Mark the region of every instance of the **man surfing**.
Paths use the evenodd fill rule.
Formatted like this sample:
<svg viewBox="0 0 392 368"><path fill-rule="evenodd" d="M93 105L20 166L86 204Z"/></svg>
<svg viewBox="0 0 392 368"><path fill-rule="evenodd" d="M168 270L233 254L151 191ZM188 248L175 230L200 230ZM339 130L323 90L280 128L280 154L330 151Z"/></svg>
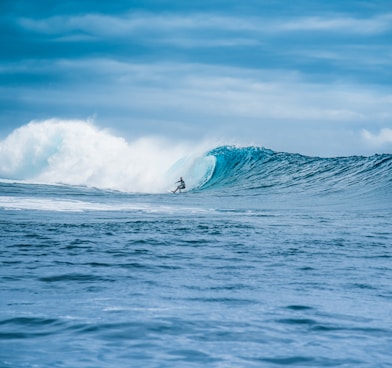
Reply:
<svg viewBox="0 0 392 368"><path fill-rule="evenodd" d="M178 190L180 194L181 192L181 190L186 188L185 183L182 177L180 177L180 180L175 183L179 183L179 184L175 190L171 192L176 193Z"/></svg>

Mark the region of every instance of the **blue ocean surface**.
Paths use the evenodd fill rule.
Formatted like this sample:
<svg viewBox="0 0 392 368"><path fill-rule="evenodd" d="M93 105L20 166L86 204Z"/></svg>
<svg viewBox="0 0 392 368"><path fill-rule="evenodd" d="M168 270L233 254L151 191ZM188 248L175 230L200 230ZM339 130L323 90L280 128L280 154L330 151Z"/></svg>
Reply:
<svg viewBox="0 0 392 368"><path fill-rule="evenodd" d="M56 158L40 160L23 178L21 166L13 171L2 161L0 192L0 367L76 367L81 368L128 367L392 367L392 155L387 154L362 157L317 158L288 153L281 153L258 147L217 146L193 158L179 158L168 172L171 186L161 191L130 191L107 187L68 183L48 183L39 175ZM174 188L178 173L184 177L188 189L175 195L166 190Z"/></svg>

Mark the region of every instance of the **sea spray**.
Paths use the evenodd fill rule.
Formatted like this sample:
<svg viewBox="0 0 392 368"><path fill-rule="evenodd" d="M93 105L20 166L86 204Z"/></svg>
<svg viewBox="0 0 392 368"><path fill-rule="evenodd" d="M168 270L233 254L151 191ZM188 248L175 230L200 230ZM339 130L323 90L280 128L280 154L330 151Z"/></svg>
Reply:
<svg viewBox="0 0 392 368"><path fill-rule="evenodd" d="M113 135L109 131L99 129L90 122L78 120L64 120L52 119L44 121L34 121L15 130L7 138L0 142L0 177L4 179L14 179L49 184L57 184L82 185L92 187L112 189L131 192L157 193L166 191L180 175L185 175L184 170L193 170L188 158L186 167L174 164L180 159L186 157L192 157L193 162L202 154L204 144L192 145L182 142L173 142L157 137L143 137L130 142L121 137ZM194 186L198 184L198 179L194 176Z"/></svg>

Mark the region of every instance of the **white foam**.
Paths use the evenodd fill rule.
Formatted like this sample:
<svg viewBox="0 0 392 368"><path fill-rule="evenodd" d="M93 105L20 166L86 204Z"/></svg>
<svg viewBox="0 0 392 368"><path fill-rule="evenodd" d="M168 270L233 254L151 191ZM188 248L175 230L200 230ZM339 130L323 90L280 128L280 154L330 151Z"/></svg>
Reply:
<svg viewBox="0 0 392 368"><path fill-rule="evenodd" d="M5 179L20 180L37 183L54 184L58 183L112 189L130 192L159 193L173 187L173 182L181 175L186 177L186 171L190 173L190 186L197 186L199 182L205 179L206 175L200 167L210 171L213 163L205 161L204 166L200 163L208 146L203 143L192 145L181 142L171 142L157 137L146 137L127 142L124 138L116 136L105 130L99 129L90 122L75 120L69 121L53 119L39 122L34 121L13 131L7 138L0 142L0 177ZM181 157L189 157L182 165L173 165ZM198 172L193 170L198 165Z"/></svg>
<svg viewBox="0 0 392 368"><path fill-rule="evenodd" d="M54 199L34 197L24 197L0 196L0 208L6 210L32 210L41 211L64 212L75 212L98 211L139 211L149 213L164 213L168 214L175 213L203 213L213 211L212 209L206 209L202 208L177 205L160 205L149 203L134 203L125 201L124 203L103 203L66 199Z"/></svg>

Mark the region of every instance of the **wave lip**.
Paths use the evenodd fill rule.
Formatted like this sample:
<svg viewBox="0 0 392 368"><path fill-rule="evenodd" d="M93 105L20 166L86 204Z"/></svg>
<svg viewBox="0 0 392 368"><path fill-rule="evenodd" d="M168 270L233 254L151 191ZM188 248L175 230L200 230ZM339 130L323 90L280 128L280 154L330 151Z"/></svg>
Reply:
<svg viewBox="0 0 392 368"><path fill-rule="evenodd" d="M234 146L220 146L208 152L207 156L215 157L216 163L214 171L210 179L204 187L213 187L211 186L228 187L237 186L241 184L243 189L252 189L255 183L258 188L258 183L262 173L260 172L263 168L263 162L268 161L274 153L272 150L258 147L247 147L241 148Z"/></svg>

